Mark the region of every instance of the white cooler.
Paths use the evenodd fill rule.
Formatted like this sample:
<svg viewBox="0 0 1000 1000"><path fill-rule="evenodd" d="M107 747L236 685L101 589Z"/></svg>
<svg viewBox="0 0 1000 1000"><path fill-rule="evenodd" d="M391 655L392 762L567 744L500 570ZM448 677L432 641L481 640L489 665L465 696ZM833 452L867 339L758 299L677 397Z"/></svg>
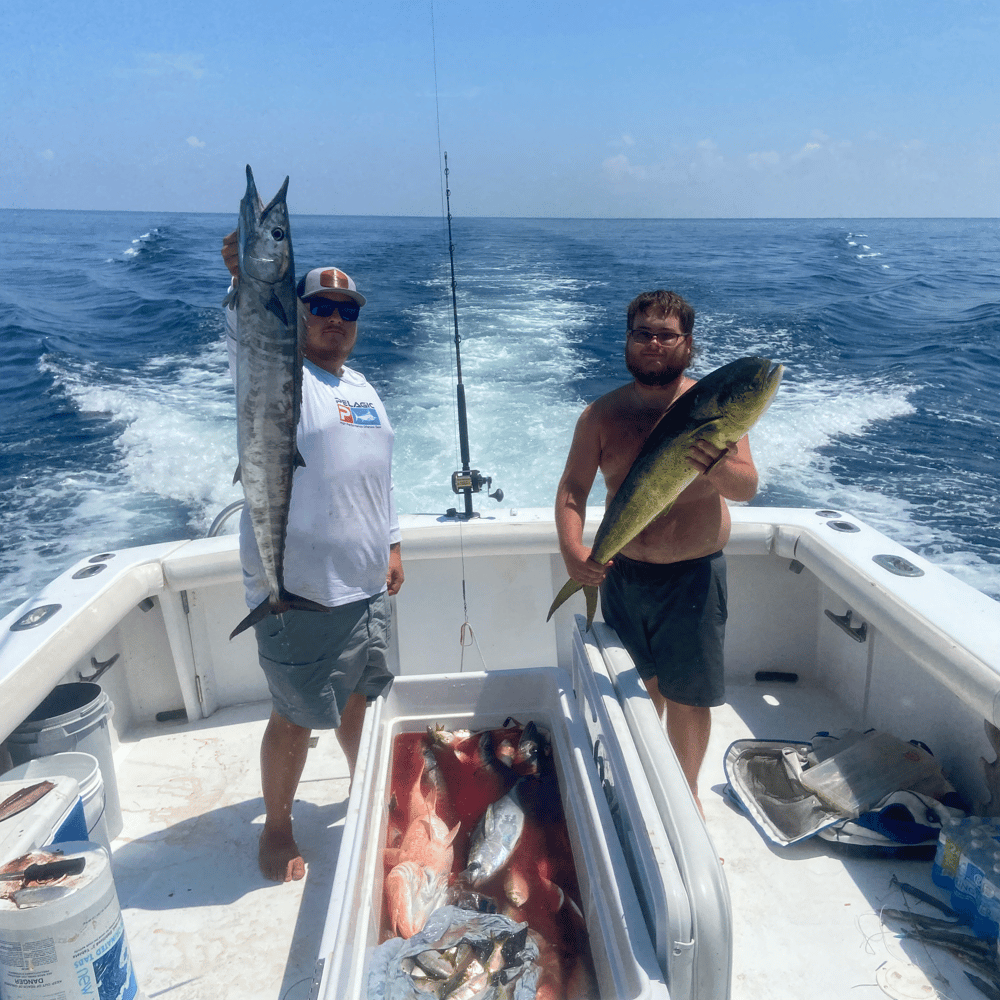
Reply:
<svg viewBox="0 0 1000 1000"><path fill-rule="evenodd" d="M524 724L532 720L549 731L601 1000L633 1000L670 997L593 762L593 752L569 675L555 667L482 673L426 675L397 678L387 696L379 698L368 708L319 956L317 1000L343 1000L366 997L368 966L378 940L383 891L382 849L386 841L391 753L396 735L425 730L429 725L476 730L501 727L509 716Z"/></svg>

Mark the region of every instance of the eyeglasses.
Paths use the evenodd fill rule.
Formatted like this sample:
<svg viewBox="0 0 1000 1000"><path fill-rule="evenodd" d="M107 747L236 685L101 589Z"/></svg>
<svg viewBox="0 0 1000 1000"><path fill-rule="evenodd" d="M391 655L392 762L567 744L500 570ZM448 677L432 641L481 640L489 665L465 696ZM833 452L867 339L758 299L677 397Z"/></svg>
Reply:
<svg viewBox="0 0 1000 1000"><path fill-rule="evenodd" d="M643 345L648 344L655 339L665 346L673 346L680 340L685 338L687 334L680 334L668 331L664 332L657 332L641 329L636 330L630 329L626 333L634 338L636 342Z"/></svg>
<svg viewBox="0 0 1000 1000"><path fill-rule="evenodd" d="M307 304L312 316L327 318L333 315L334 311L338 312L342 320L346 322L356 322L360 313L360 306L353 302L347 302L320 297L310 300Z"/></svg>

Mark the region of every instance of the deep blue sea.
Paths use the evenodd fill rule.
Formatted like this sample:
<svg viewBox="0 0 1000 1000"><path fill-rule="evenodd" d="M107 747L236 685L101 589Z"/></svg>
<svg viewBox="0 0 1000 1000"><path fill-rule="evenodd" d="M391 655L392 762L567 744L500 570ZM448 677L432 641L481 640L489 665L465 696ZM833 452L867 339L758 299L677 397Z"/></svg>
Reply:
<svg viewBox="0 0 1000 1000"><path fill-rule="evenodd" d="M628 379L622 359L625 306L638 291L663 286L683 294L697 308L695 377L745 354L762 354L787 365L783 388L750 437L762 484L754 505L831 507L853 513L989 595L1000 598L1000 390L1000 233L997 220L567 220L453 219L463 377L468 399L472 464L505 491L501 507L481 496L481 510L551 506L577 415L587 402ZM220 238L236 226L233 215L0 211L0 319L5 362L0 370L0 615L9 611L77 559L94 551L204 534L219 511L242 494L232 483L236 454L233 392L222 342L222 301L228 278L219 255ZM455 363L447 229L443 218L292 217L292 236L298 269L334 262L348 271L368 298L352 363L378 385L396 431L395 492L401 512L439 513L456 504L449 477L460 466L455 401ZM597 485L590 502L604 501Z"/></svg>

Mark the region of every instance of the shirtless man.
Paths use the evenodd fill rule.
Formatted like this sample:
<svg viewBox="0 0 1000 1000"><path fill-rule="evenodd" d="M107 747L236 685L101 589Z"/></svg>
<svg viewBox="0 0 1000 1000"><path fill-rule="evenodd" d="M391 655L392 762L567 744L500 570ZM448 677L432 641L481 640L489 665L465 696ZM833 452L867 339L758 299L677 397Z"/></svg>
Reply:
<svg viewBox="0 0 1000 1000"><path fill-rule="evenodd" d="M608 504L623 482L654 425L675 400L696 383L684 374L692 359L694 309L677 294L660 290L641 294L628 306L625 360L633 381L595 400L580 416L556 497L555 515L562 554L570 577L587 586L601 585L602 612L631 656L671 741L699 809L697 778L707 749L711 725L711 707L724 703L723 640L727 613L725 559L721 551L730 536L731 520L726 500L745 501L755 496L758 479L746 436L720 450L704 439L694 443L687 458L699 475L681 494L671 509L653 522L604 567L595 561L582 539L587 499L598 469L604 474Z"/></svg>

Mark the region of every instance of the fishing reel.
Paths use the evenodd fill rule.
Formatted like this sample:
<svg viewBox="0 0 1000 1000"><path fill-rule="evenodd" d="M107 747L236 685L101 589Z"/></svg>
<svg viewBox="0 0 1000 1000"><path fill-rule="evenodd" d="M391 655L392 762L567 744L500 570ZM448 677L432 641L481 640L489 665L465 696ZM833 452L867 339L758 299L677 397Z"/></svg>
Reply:
<svg viewBox="0 0 1000 1000"><path fill-rule="evenodd" d="M481 474L479 470L472 469L453 472L451 481L452 489L455 494L464 495L466 499L466 510L464 515L460 514L456 508L450 508L445 514L449 517L474 517L479 516L471 508L471 494L481 492L485 484L487 491L492 484L492 478ZM500 503L504 496L502 489L498 488L493 493L487 493L489 497Z"/></svg>
<svg viewBox="0 0 1000 1000"><path fill-rule="evenodd" d="M489 488L492 484L492 478L483 476L479 470L471 470L467 472L459 471L452 474L452 489L454 493L459 494L463 493L467 490L476 493L480 492L484 484ZM487 495L499 502L503 500L503 491L499 488L494 492Z"/></svg>

